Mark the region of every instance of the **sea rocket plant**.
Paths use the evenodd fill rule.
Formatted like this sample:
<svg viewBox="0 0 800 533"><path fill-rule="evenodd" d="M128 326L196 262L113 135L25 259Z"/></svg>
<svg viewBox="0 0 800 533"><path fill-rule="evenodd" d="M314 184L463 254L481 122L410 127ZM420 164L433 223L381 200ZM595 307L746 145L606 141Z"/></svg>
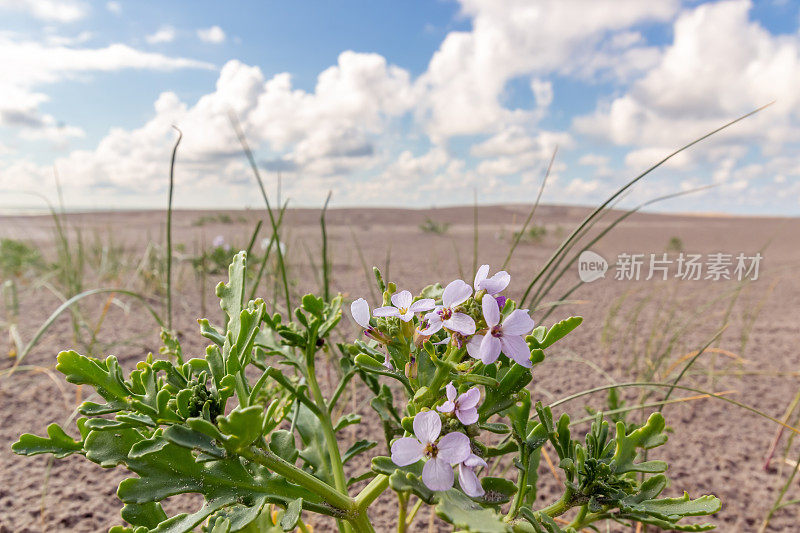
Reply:
<svg viewBox="0 0 800 533"><path fill-rule="evenodd" d="M457 432L448 433L437 442L442 426L440 417L435 412L427 411L415 415L413 423L414 437L404 437L399 439L392 444L391 451L392 460L399 466L407 466L420 460L424 457L428 459L425 463L422 472L422 480L429 489L436 491L447 490L453 486L454 478L452 467L465 461L470 455L470 440L465 434Z"/></svg>
<svg viewBox="0 0 800 533"><path fill-rule="evenodd" d="M117 494L124 504L121 516L129 526L115 526L110 533L187 532L201 530L205 533L309 531L312 523L344 533L374 533L368 509L387 488L398 496L397 532L409 530L421 505L434 505L436 515L460 531L504 533L575 533L607 522L640 523L671 530L703 531L714 527L708 524L684 524L683 517L709 515L720 509L719 500L711 496L657 499L667 483L665 462L642 459L643 453L666 442L664 418L657 411L643 424L619 421L614 429L599 414L583 440L572 439L568 414L555 421L551 409L531 400L532 367L542 362L548 349L582 323L579 316L535 328L529 312L501 293L509 287L511 275L501 271L490 277L488 264L478 270L472 287L461 280L426 286L417 296L386 282L375 270L382 301L372 314L365 298L353 300L349 311L365 334L351 343L333 343L330 336L341 319L341 295L326 301L308 293L287 320L259 299L245 302L246 253L238 253L229 269L229 281L216 287L223 313L216 325L200 319L200 332L210 343L203 355L185 359L174 332L162 331L164 360L149 355L126 376L114 356L101 360L68 351L59 354L57 367L71 383L92 385L101 400L82 403L75 438L53 423L44 437L24 434L12 449L19 454L81 455L105 467L122 466L134 474L121 482ZM547 506L539 506L536 481L542 447L551 446L564 480L562 496ZM199 493L206 503L197 511L169 517L159 502L181 493ZM327 352L324 359L338 358L338 381L327 398L318 381L320 352ZM377 421L354 443L343 429L360 422L370 407ZM371 454L369 469L359 469L354 457ZM382 429L382 443L368 438ZM360 412L345 412L352 403ZM362 385L350 387L356 377Z"/></svg>

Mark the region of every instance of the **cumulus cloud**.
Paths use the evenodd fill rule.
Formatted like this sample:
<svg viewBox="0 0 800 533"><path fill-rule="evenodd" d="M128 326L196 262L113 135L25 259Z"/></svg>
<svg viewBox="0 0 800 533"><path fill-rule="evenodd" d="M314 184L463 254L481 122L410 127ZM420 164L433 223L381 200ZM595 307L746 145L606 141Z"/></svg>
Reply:
<svg viewBox="0 0 800 533"><path fill-rule="evenodd" d="M595 63L598 42L641 22L669 20L680 6L677 0L658 2L642 2L638 0L622 0L615 2L613 10L604 2L577 0L552 0L537 2L518 0L499 2L492 0L462 0L462 12L472 20L473 31L451 32L447 36L419 82L429 91L421 113L429 133L434 137L492 132L511 123L531 120L529 115L503 107L500 97L509 81L520 75L545 75L554 73L590 75L603 66L602 62Z"/></svg>
<svg viewBox="0 0 800 533"><path fill-rule="evenodd" d="M80 127L60 125L54 117L40 111L39 106L50 99L42 87L67 79L96 72L111 72L125 69L170 70L189 68L211 69L212 65L191 59L170 57L160 54L143 52L126 45L114 44L100 48L79 48L70 45L77 42L86 40L92 36L84 32L71 40L60 39L37 42L22 40L11 34L0 34L0 57L4 58L3 75L0 79L0 126L23 128L22 137L28 140L44 139L59 144L71 137L84 136Z"/></svg>
<svg viewBox="0 0 800 533"><path fill-rule="evenodd" d="M628 198L635 202L709 182L719 183L725 201L740 202L742 195L757 203L749 188L766 180L786 197L799 196L800 157L784 154L782 147L800 141L800 34L773 35L750 17L748 0L730 0L682 8L678 0L655 2L616 0L611 4L594 0L461 0L462 15L471 21L471 30L448 32L423 73L416 78L380 55L347 51L318 75L313 89L298 89L290 73L264 73L259 68L233 59L221 69L214 89L192 103L166 91L155 101L149 121L135 129L114 129L92 149L75 151L55 161L65 182L88 191L128 191L132 194L157 194L161 191L177 124L185 133L179 156L178 184L192 184L190 192L216 206L220 191L244 191L253 183L228 117L236 114L264 170L284 173L284 191L302 203L320 202L329 188L341 203L470 203L473 188L488 192L483 201L506 201L534 195L555 147L561 147L545 196L548 201L593 202L615 189L631 170L642 170L685 142L767 101L779 99L772 112L748 121L694 151L669 161L670 181L648 183L647 192L633 191ZM81 42L55 39L39 45L0 35L0 54L34 59L10 65L8 78L0 80L0 124L19 128L29 140L51 141L84 135L80 128L63 125L39 110L48 97L43 86L81 74L130 68L162 69L211 68L197 61L145 53L123 45L94 49L74 49ZM561 78L604 92L591 112L573 120L558 105ZM7 153L0 180L42 179L50 169L21 161L10 162ZM656 46L646 36L650 24L657 24L674 38L668 44ZM210 43L225 42L225 32L216 26L196 31L198 38ZM172 41L176 30L165 26L149 38L151 43ZM753 164L750 146L754 140L769 160ZM575 152L587 140L590 153Z"/></svg>
<svg viewBox="0 0 800 533"><path fill-rule="evenodd" d="M635 146L652 154L659 152L663 155L694 137L711 130L732 118L775 100L776 104L770 110L748 120L714 140L759 142L765 151L778 150L783 143L800 139L798 124L800 115L800 35L773 36L757 22L749 20L750 1L734 0L700 6L681 15L674 25L674 42L666 48L656 65L632 86L628 92L600 106L593 114L575 119L577 131L606 139L617 145ZM639 158L633 154L630 159L638 164Z"/></svg>
<svg viewBox="0 0 800 533"><path fill-rule="evenodd" d="M226 39L226 35L224 31L218 26L215 25L208 28L202 29L197 29L197 34L198 38L204 42L215 44L223 43Z"/></svg>
<svg viewBox="0 0 800 533"><path fill-rule="evenodd" d="M157 31L152 34L145 36L145 41L150 44L154 44L167 43L171 42L175 40L177 34L176 29L172 26L167 25L160 27Z"/></svg>
<svg viewBox="0 0 800 533"><path fill-rule="evenodd" d="M27 12L35 18L47 21L65 23L69 23L74 22L83 18L89 13L89 7L85 2L77 0L0 0L0 10L10 10Z"/></svg>

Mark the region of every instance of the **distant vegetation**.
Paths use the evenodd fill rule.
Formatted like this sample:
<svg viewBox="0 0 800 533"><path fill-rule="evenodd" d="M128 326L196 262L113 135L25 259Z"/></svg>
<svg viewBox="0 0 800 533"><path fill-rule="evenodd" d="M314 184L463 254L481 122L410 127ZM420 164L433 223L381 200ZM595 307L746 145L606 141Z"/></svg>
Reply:
<svg viewBox="0 0 800 533"><path fill-rule="evenodd" d="M425 222L424 222L419 226L422 231L426 233L431 233L441 235L445 234L449 229L451 223L443 222L439 222L434 220L430 218L426 218Z"/></svg>

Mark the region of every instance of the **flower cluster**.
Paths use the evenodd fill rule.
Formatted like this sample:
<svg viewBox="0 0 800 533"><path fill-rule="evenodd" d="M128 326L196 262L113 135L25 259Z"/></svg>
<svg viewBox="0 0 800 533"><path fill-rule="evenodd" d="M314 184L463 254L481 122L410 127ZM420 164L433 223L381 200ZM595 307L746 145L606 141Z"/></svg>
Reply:
<svg viewBox="0 0 800 533"><path fill-rule="evenodd" d="M384 305L371 311L366 299L360 298L351 303L351 315L364 330L365 336L387 349L383 364L388 374L396 372L390 351L399 365L405 363L407 379L417 379L414 367L419 350L429 339L435 347L446 346L443 357L454 355L453 363L460 363L460 353L465 352L475 361L467 366L474 370L475 365L494 365L502 352L514 363L531 369L530 350L524 338L534 327L534 322L527 310L515 309L501 293L510 283L510 275L503 270L489 277L489 265L482 265L478 271L471 286L459 278L451 282L439 293L426 290L416 299L409 290L394 292L392 286L384 295ZM472 443L478 433L479 409L482 394L477 386L460 391L452 381L445 386L427 375L431 382L419 382L417 387L428 387L432 396L428 403L417 407L413 420L413 435L397 439L391 446L391 458L396 466L409 466L423 459L422 481L432 491L442 491L453 487L455 479L453 468L457 466L459 484L464 493L472 497L484 496L484 490L475 472L487 464L475 451L480 449Z"/></svg>

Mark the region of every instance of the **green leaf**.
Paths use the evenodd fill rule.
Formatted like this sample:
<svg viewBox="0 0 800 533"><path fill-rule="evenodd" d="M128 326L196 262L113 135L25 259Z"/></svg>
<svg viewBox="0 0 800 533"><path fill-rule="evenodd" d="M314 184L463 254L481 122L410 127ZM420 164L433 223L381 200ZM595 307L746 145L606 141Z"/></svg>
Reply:
<svg viewBox="0 0 800 533"><path fill-rule="evenodd" d="M227 436L225 447L232 450L241 450L251 445L255 440L261 436L262 429L264 422L264 412L262 406L256 405L242 409L238 407L231 412L228 416L217 418L217 425L222 433Z"/></svg>
<svg viewBox="0 0 800 533"><path fill-rule="evenodd" d="M667 440L667 435L663 433L665 426L665 421L662 415L657 412L650 415L646 424L626 435L626 425L622 422L616 422L616 449L611 463L613 471L618 474L630 472L638 472L653 473L664 472L667 468L667 464L662 461L650 461L638 463L634 462L637 455L637 448L650 449L664 444Z"/></svg>
<svg viewBox="0 0 800 533"><path fill-rule="evenodd" d="M683 496L679 498L651 499L641 500L640 495L627 498L622 502L620 513L616 517L623 519L629 519L656 526L660 528L679 531L707 531L716 527L709 523L684 525L676 523L683 518L691 516L706 516L718 512L721 508L721 503L718 498L708 495L692 500L685 491Z"/></svg>
<svg viewBox="0 0 800 533"><path fill-rule="evenodd" d="M216 288L216 294L220 299L220 305L227 317L228 321L226 326L227 331L232 333L234 338L238 337L240 329L240 322L239 317L241 312L244 308L245 288L246 258L246 253L241 251L234 256L233 261L229 267L229 279L228 283L220 282Z"/></svg>
<svg viewBox="0 0 800 533"><path fill-rule="evenodd" d="M316 415L304 404L300 404L297 415L296 426L305 447L298 453L306 466L316 477L329 484L333 484L333 475L331 469L330 459L327 450L324 432Z"/></svg>
<svg viewBox="0 0 800 533"><path fill-rule="evenodd" d="M312 294L305 294L302 299L302 305L303 309L315 316L322 319L324 307L324 300L321 298L319 298Z"/></svg>
<svg viewBox="0 0 800 533"><path fill-rule="evenodd" d="M451 489L444 492L437 493L438 502L435 508L436 514L456 528L475 533L506 533L512 531L509 525L503 522L502 517L491 509L484 508L459 491Z"/></svg>
<svg viewBox="0 0 800 533"><path fill-rule="evenodd" d="M294 464L300 452L296 449L295 437L292 432L285 430L275 430L270 436L269 449L283 459L292 464Z"/></svg>
<svg viewBox="0 0 800 533"><path fill-rule="evenodd" d="M355 443L346 451L342 457L342 460L345 464L358 455L373 448L377 446L377 442L369 440L360 440Z"/></svg>
<svg viewBox="0 0 800 533"><path fill-rule="evenodd" d="M99 395L109 402L120 401L124 402L132 393L124 381L123 375L115 356L110 356L104 361L94 358L83 356L74 351L63 351L56 356L58 362L56 369L65 375L67 381L76 384L86 384L94 387Z"/></svg>
<svg viewBox="0 0 800 533"><path fill-rule="evenodd" d="M540 342L535 335L529 335L526 339L532 349L545 349L564 337L576 328L582 323L583 318L579 316L574 316L563 320L555 324L549 328L544 338Z"/></svg>
<svg viewBox="0 0 800 533"><path fill-rule="evenodd" d="M147 502L142 504L131 503L125 504L121 511L121 516L123 520L133 526L142 526L151 529L155 528L162 522L168 519L166 514L159 503L155 502Z"/></svg>
<svg viewBox="0 0 800 533"><path fill-rule="evenodd" d="M154 531L175 533L191 531L213 514L221 509L226 509L232 525L240 529L256 518L266 502L284 506L301 497L319 509L320 497L289 482L261 466L242 462L238 457L196 462L192 450L170 442L161 449L140 457L129 457L130 448L144 439L135 429L124 429L117 431L91 431L84 442L88 459L106 467L122 464L139 476L121 481L117 494L122 501L129 504L145 504L183 493L201 493L207 502L200 510L192 514L181 514L160 523Z"/></svg>
<svg viewBox="0 0 800 533"><path fill-rule="evenodd" d="M83 442L75 440L67 434L64 431L58 424L52 423L47 428L48 437L42 437L31 434L24 434L20 436L19 440L12 445L12 451L17 454L30 456L47 453L51 453L57 458L62 458L75 453L83 453Z"/></svg>
<svg viewBox="0 0 800 533"><path fill-rule="evenodd" d="M303 500L301 498L293 500L287 507L280 521L280 525L283 531L290 531L295 528L300 518Z"/></svg>

